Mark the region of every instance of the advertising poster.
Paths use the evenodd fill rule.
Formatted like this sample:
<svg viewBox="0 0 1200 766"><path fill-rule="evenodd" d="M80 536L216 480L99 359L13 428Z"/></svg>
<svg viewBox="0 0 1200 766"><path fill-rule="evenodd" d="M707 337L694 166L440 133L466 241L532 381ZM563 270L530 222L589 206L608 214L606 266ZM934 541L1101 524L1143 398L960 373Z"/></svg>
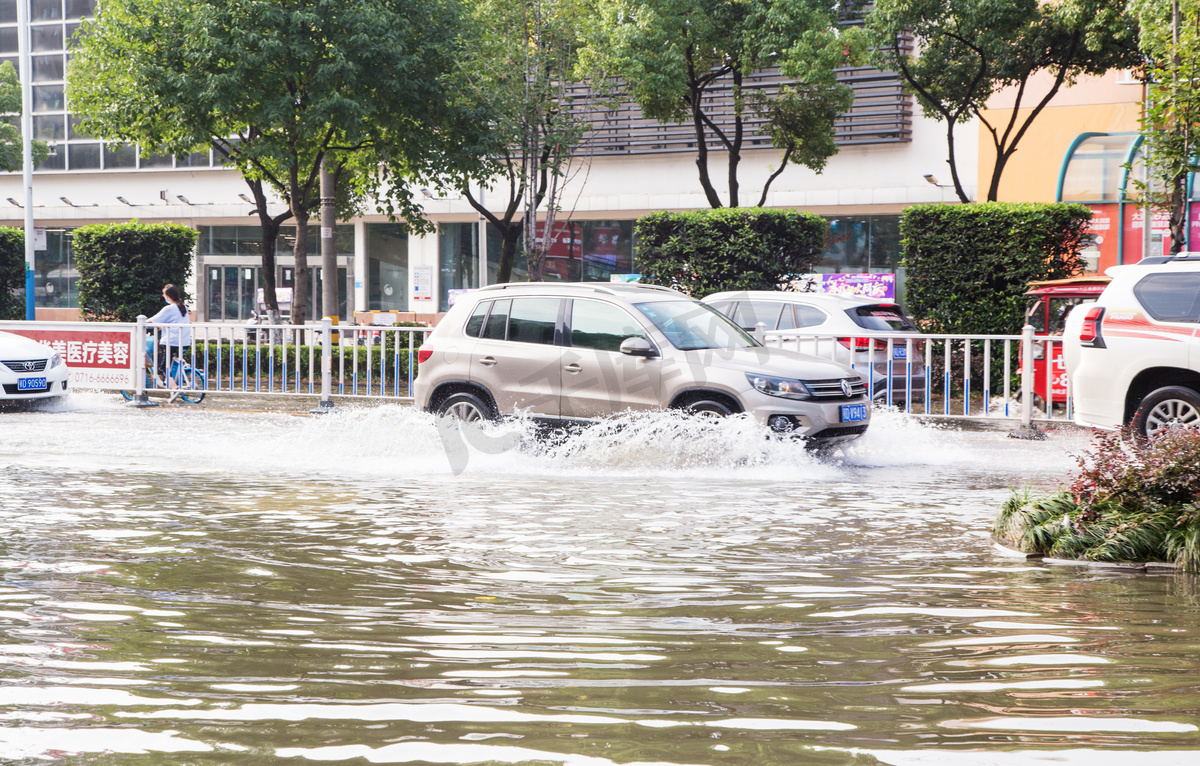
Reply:
<svg viewBox="0 0 1200 766"><path fill-rule="evenodd" d="M111 330L63 329L45 329L29 330L4 326L3 331L29 338L52 347L63 359L70 371L70 386L76 388L127 389L133 387L133 377L130 357L132 330L116 331Z"/></svg>
<svg viewBox="0 0 1200 766"><path fill-rule="evenodd" d="M831 294L854 295L880 300L895 300L895 273L878 274L860 273L858 274L820 274L820 287L818 291Z"/></svg>

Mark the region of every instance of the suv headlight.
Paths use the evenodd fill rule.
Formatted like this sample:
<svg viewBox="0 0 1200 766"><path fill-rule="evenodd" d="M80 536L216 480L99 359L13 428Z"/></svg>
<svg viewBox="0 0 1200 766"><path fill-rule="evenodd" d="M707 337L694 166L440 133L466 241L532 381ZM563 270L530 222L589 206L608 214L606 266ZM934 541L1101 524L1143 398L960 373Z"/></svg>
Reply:
<svg viewBox="0 0 1200 766"><path fill-rule="evenodd" d="M791 399L803 400L810 398L811 393L805 384L799 380L763 375L747 373L746 377L753 388L758 391L767 395Z"/></svg>
<svg viewBox="0 0 1200 766"><path fill-rule="evenodd" d="M52 369L62 364L62 360L60 354L54 353L50 358L47 365L47 369Z"/></svg>

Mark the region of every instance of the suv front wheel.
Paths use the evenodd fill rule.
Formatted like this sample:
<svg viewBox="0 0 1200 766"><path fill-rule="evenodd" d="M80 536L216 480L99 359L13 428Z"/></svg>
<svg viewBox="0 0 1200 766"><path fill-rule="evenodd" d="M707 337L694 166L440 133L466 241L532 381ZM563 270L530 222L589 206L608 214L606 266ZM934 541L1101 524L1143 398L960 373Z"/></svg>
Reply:
<svg viewBox="0 0 1200 766"><path fill-rule="evenodd" d="M1169 386L1155 390L1145 397L1139 405L1131 421L1131 428L1137 434L1150 440L1167 428L1173 426L1200 427L1200 394L1189 388L1181 386Z"/></svg>

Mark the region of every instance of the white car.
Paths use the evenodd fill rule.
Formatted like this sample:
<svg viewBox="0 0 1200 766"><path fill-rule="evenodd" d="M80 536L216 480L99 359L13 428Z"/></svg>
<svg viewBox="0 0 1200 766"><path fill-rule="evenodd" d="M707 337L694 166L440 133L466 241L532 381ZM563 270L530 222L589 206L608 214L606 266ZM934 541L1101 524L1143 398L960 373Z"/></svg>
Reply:
<svg viewBox="0 0 1200 766"><path fill-rule="evenodd" d="M743 291L714 293L701 301L720 311L749 333L762 323L765 331L790 331L786 339L800 336L805 340L783 340L784 347L835 360L853 367L878 402L895 401L923 398L926 385L925 365L922 355L924 345L918 340L919 330L897 304L859 296L800 292ZM888 340L892 343L889 363Z"/></svg>
<svg viewBox="0 0 1200 766"><path fill-rule="evenodd" d="M0 332L0 402L47 398L66 395L69 373L59 354L48 346L13 333Z"/></svg>
<svg viewBox="0 0 1200 766"><path fill-rule="evenodd" d="M1181 256L1148 258L1137 264L1110 268L1106 273L1114 278L1095 303L1079 306L1068 315L1064 335L1064 356L1072 387L1074 419L1078 424L1108 429L1129 428L1147 438L1172 425L1200 426L1200 253Z"/></svg>

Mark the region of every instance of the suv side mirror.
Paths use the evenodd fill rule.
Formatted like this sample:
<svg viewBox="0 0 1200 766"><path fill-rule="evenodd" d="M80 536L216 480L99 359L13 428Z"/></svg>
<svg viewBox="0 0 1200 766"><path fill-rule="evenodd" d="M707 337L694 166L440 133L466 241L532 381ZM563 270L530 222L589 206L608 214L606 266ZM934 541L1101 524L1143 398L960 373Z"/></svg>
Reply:
<svg viewBox="0 0 1200 766"><path fill-rule="evenodd" d="M622 354L650 358L659 356L657 350L647 339L637 336L626 338L620 345L619 350Z"/></svg>

